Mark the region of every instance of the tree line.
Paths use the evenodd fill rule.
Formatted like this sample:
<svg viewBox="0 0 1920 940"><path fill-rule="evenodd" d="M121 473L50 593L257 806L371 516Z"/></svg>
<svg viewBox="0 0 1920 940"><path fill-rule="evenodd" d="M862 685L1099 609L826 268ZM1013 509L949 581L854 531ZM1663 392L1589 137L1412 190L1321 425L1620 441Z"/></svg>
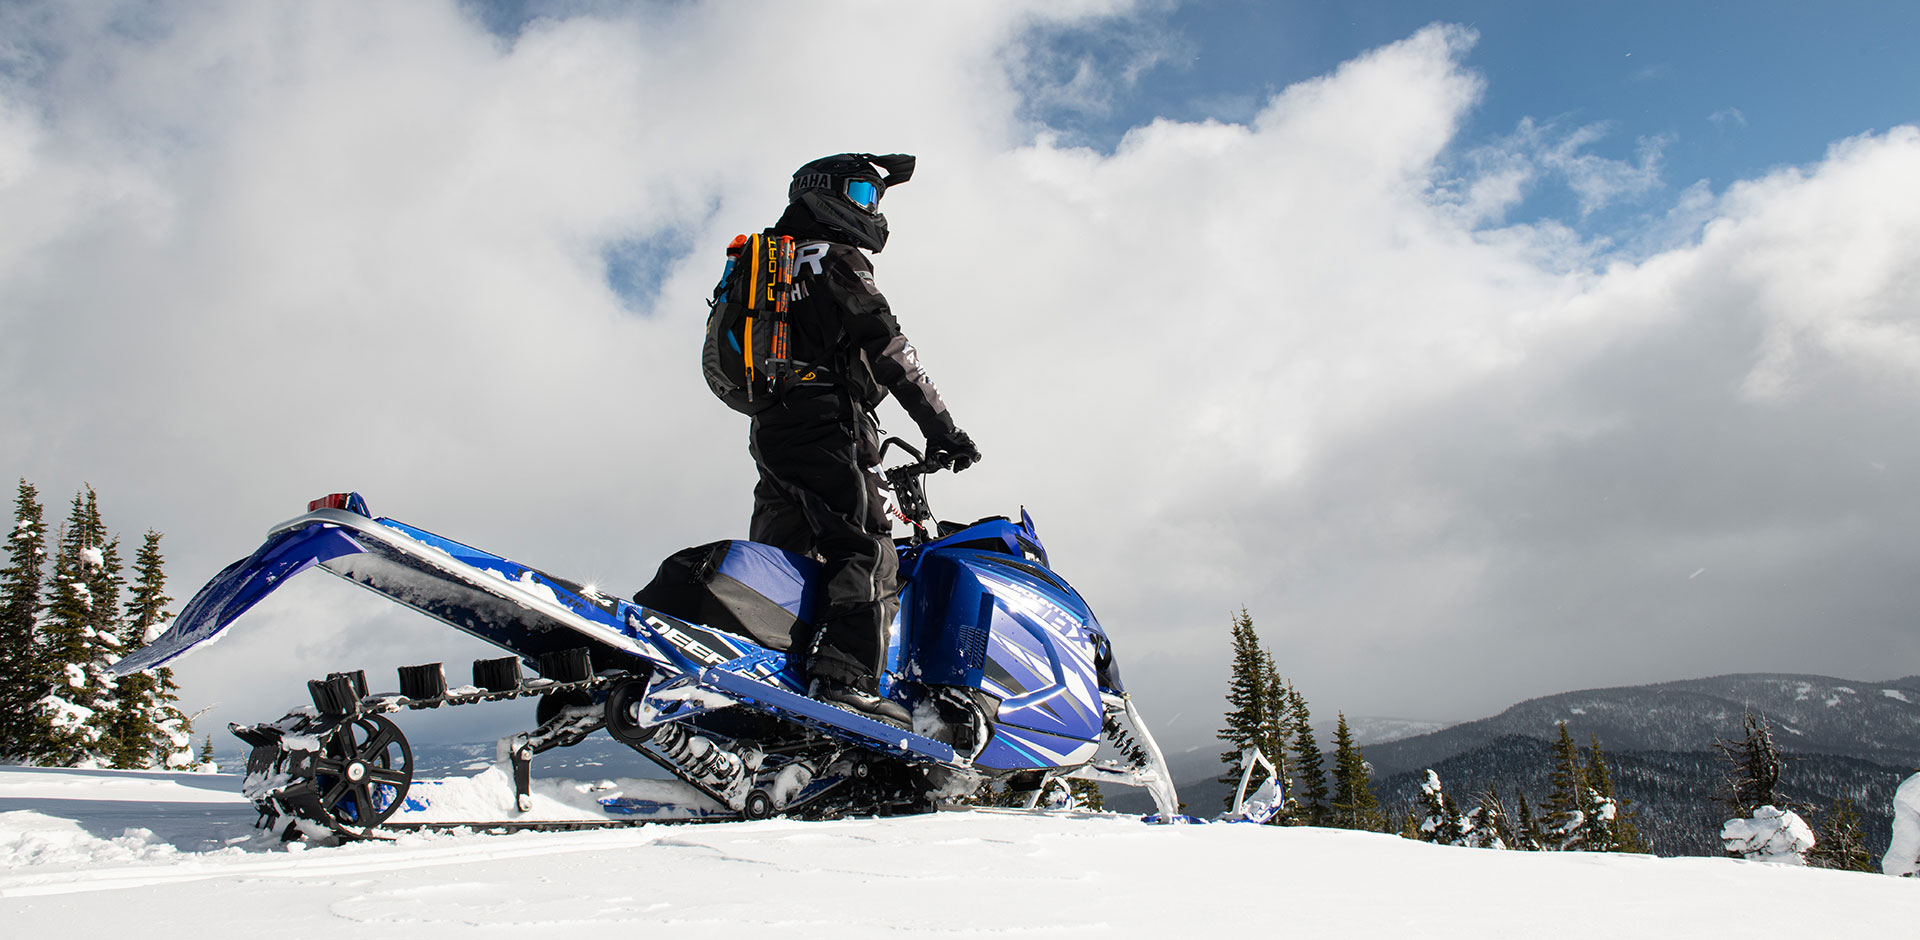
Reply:
<svg viewBox="0 0 1920 940"><path fill-rule="evenodd" d="M1379 831L1440 844L1495 849L1533 851L1650 852L1650 840L1639 830L1633 805L1615 792L1612 763L1595 736L1583 750L1562 721L1550 750L1551 767L1544 801L1520 791L1504 795L1493 785L1459 800L1430 768L1418 795L1409 804L1383 806L1373 789L1371 769L1352 737L1344 712L1338 715L1331 769L1313 731L1309 707L1301 693L1280 675L1273 653L1261 643L1250 615L1244 608L1231 618L1232 663L1227 687L1225 720L1217 737L1231 748L1221 754L1229 809L1242 779L1244 749L1256 746L1276 768L1286 798L1270 825L1308 825ZM1783 760L1768 734L1764 720L1747 715L1744 738L1719 743L1723 766L1718 784L1721 805L1741 819L1772 819L1768 811L1796 806L1776 791ZM1848 870L1871 871L1855 807L1843 799L1824 814L1821 840L1800 853L1810 865ZM1729 854L1755 857L1728 835L1725 844ZM1728 834L1754 829L1729 823ZM1257 769L1251 784L1260 783L1265 774Z"/></svg>
<svg viewBox="0 0 1920 940"><path fill-rule="evenodd" d="M169 619L160 533L148 529L129 569L123 562L119 537L110 533L102 518L97 495L89 484L74 496L66 521L49 533L36 487L21 478L17 491L13 526L7 537L7 566L0 570L0 760L55 766L182 769L194 765L191 719L177 707L177 688L170 669L162 668L115 678L108 671L109 664L163 632Z"/></svg>

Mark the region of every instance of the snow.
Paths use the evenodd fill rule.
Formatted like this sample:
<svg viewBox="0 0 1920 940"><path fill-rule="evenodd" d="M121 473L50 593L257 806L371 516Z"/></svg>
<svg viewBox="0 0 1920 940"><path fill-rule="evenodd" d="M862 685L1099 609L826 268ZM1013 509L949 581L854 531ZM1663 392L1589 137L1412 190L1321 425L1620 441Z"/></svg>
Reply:
<svg viewBox="0 0 1920 940"><path fill-rule="evenodd" d="M105 563L104 554L100 548L94 547L80 549L80 554L86 565L96 568L104 567Z"/></svg>
<svg viewBox="0 0 1920 940"><path fill-rule="evenodd" d="M1796 865L1804 864L1804 853L1813 847L1816 841L1812 830L1796 812L1767 805L1756 809L1752 818L1732 819L1723 824L1721 837L1727 851L1754 861Z"/></svg>
<svg viewBox="0 0 1920 940"><path fill-rule="evenodd" d="M505 572L491 568L481 568L488 574L492 575L503 583L518 590L522 593L554 606L562 606L557 594L548 586L537 581L532 571L522 571L518 578L510 578Z"/></svg>
<svg viewBox="0 0 1920 940"><path fill-rule="evenodd" d="M1894 817L1891 842L1882 862L1884 872L1889 875L1920 875L1920 773L1916 773L1905 780L1897 790L1894 799Z"/></svg>
<svg viewBox="0 0 1920 940"><path fill-rule="evenodd" d="M49 726L62 732L83 734L88 740L96 739L99 733L91 722L94 710L54 695L49 695L37 700Z"/></svg>
<svg viewBox="0 0 1920 940"><path fill-rule="evenodd" d="M616 818L631 814L608 812L601 800L623 800L669 802L715 812L722 809L681 782L653 779L582 781L534 779L532 790L533 807L524 813L515 812L511 777L498 767L490 767L478 775L414 783L407 796L409 807L404 819L411 822L455 822L468 820L509 818L546 821L594 820Z"/></svg>
<svg viewBox="0 0 1920 940"><path fill-rule="evenodd" d="M1750 910L1763 897L1769 934L1904 936L1920 916L1920 892L1912 882L1866 874L1755 864L1728 859L1505 852L1430 845L1372 833L1243 825L1148 826L1129 816L966 811L903 818L666 825L574 833L408 834L392 842L288 850L246 828L253 815L232 776L0 768L0 919L11 936L138 936L143 940L224 936L434 936L654 936L732 938L1166 937L1260 932L1305 937L1586 938L1719 936L1729 912ZM1499 897L1497 919L1460 900Z"/></svg>
<svg viewBox="0 0 1920 940"><path fill-rule="evenodd" d="M1882 693L1885 697L1894 699L1903 702L1911 702L1902 691L1894 689L1881 689Z"/></svg>

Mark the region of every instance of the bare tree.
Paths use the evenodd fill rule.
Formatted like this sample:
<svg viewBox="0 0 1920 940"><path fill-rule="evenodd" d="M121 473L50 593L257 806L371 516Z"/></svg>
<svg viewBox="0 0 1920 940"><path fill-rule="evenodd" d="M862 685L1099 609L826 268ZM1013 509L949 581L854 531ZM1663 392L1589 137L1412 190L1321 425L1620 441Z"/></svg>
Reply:
<svg viewBox="0 0 1920 940"><path fill-rule="evenodd" d="M1761 806L1788 808L1777 788L1786 760L1772 740L1770 726L1764 717L1747 710L1743 717L1744 738L1738 741L1716 740L1714 746L1726 764L1715 799L1743 818L1751 815Z"/></svg>

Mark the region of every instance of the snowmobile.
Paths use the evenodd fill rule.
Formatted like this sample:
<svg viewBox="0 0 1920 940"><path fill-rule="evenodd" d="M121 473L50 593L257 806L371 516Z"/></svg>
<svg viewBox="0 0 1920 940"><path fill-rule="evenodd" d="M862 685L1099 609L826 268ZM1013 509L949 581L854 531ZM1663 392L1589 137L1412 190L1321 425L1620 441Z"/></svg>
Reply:
<svg viewBox="0 0 1920 940"><path fill-rule="evenodd" d="M257 551L223 570L190 600L167 632L112 667L119 675L162 665L209 641L292 576L316 566L512 653L474 662L472 684L450 687L441 662L399 668L398 692L370 694L364 671L334 673L307 683L312 702L275 721L230 727L251 748L244 788L262 814L262 825L291 836L370 838L404 827L414 780L411 748L390 714L534 697L536 727L500 741L519 812L532 809L531 758L603 730L706 796L710 806L683 819L825 818L929 811L963 801L991 782L1029 807L1070 805L1069 778L1145 787L1165 821L1183 817L1162 755L1125 689L1107 632L1078 593L1052 569L1031 517L990 517L967 525L933 521L923 479L942 468L896 437L885 442L914 460L883 472L897 515L911 525L912 535L896 540L903 586L879 692L909 708L913 725L904 728L808 697L796 661L808 638L819 562L770 546L736 539L677 552L632 600L622 599L369 511L359 493L333 494L310 503L309 512L274 527ZM1272 782L1249 801L1238 818L1265 817L1277 801ZM510 826L512 813L472 825Z"/></svg>

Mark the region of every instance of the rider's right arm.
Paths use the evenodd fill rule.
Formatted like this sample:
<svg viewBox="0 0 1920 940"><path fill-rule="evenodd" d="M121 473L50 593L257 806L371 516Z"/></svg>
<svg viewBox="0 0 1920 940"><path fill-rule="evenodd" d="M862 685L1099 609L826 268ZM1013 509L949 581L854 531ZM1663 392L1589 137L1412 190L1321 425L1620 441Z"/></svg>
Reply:
<svg viewBox="0 0 1920 940"><path fill-rule="evenodd" d="M830 254L829 280L848 315L845 327L853 347L863 353L875 380L894 394L922 432L928 439L953 430L954 423L935 385L918 361L917 351L902 332L886 300L874 284L871 265L859 251L851 249Z"/></svg>

